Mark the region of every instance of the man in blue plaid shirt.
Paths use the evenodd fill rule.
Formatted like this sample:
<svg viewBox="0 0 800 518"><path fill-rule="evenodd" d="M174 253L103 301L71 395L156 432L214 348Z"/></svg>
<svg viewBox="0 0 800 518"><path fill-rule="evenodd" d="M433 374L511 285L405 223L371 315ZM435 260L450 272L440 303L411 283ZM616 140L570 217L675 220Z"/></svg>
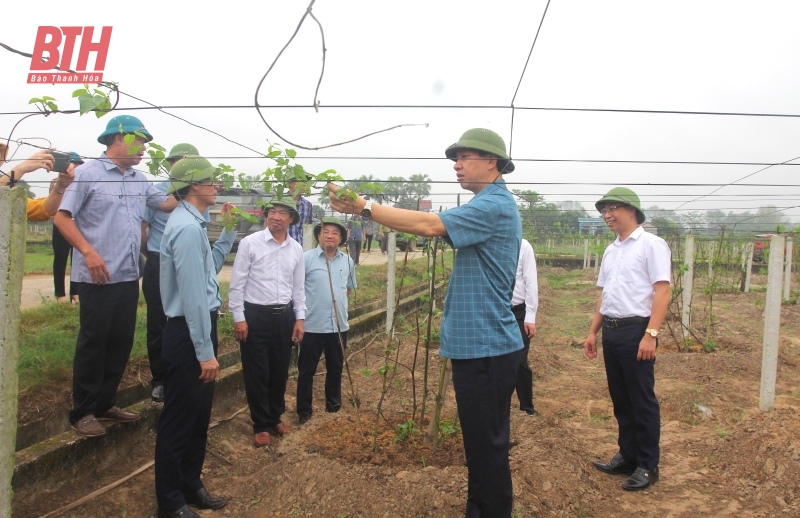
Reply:
<svg viewBox="0 0 800 518"><path fill-rule="evenodd" d="M299 222L289 226L288 231L289 235L302 246L304 246L304 241L303 224L312 224L312 203L299 194L301 190L297 187L297 181L293 177L288 184L289 192L291 193L296 205L297 210L300 216Z"/></svg>
<svg viewBox="0 0 800 518"><path fill-rule="evenodd" d="M340 187L330 184L331 207L340 212L357 214L400 231L428 237L441 236L458 251L448 287L440 333L440 354L452 360L453 380L468 467L468 484L467 517L491 516L511 517L513 502L512 480L509 463L510 405L523 346L511 304L522 233L520 214L512 195L506 188L502 175L515 170L501 137L489 129L477 128L466 131L459 141L446 149L445 155L454 161L457 180L463 188L474 193L475 197L467 204L438 214L412 211L379 205L359 197L355 200L335 195Z"/></svg>

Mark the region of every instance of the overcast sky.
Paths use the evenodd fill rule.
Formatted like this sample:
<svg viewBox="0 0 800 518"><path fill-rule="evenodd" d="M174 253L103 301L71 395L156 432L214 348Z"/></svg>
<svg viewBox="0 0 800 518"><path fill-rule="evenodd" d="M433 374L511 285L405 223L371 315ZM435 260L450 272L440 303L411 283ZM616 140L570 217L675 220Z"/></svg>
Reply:
<svg viewBox="0 0 800 518"><path fill-rule="evenodd" d="M452 206L460 189L443 151L469 127L488 127L504 137L518 168L506 178L510 188L536 189L549 201L578 200L588 207L613 185L629 185L640 194L644 206L741 212L769 204L783 208L800 204L797 165L775 166L739 182L764 186L728 186L709 197L685 203L764 168L758 165L600 163L591 161L644 161L780 163L800 156L800 32L796 28L800 7L797 1L551 1L524 74L525 65L547 2L538 0L443 1L316 0L312 11L325 30L325 71L319 91L320 111L311 108L322 63L320 27L309 17L264 82L258 98L262 105L304 105L297 108L263 108L267 121L284 139L305 147L323 147L401 124L429 124L395 129L351 144L315 151L298 150L300 163L313 174L332 168L348 180L368 173L380 178L426 172L434 181L433 206ZM87 4L38 1L34 17L28 4L6 4L1 42L24 52L32 52L38 25L114 27L103 78L119 82L122 92L159 106L253 106L257 84L294 32L309 2L293 0L254 2L231 1L206 5L185 1ZM157 111L125 111L146 105L123 94L118 112L138 115L162 146L191 141L207 157L253 175L269 166L252 151ZM4 77L0 108L0 133L5 137L26 110L30 97L54 96L62 109L77 108L72 85L26 84L31 60L0 49ZM11 138L45 137L60 149L96 157L103 149L96 141L109 117L55 115L30 117L19 125ZM268 142L283 143L250 109L165 109L249 148L265 152ZM656 114L527 109L523 108L686 111L789 115L793 117ZM30 174L38 195L44 195L48 174ZM444 106L435 108L374 108L387 105ZM23 144L16 158L26 157L36 150ZM784 212L796 222L800 221L800 207ZM335 108L331 105L358 105L370 108Z"/></svg>

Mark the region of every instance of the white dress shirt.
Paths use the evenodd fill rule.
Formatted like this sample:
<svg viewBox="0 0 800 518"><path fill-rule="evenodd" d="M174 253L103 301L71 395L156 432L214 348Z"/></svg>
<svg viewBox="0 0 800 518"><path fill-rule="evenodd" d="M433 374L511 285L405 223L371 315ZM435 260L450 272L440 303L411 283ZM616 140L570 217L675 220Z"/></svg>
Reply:
<svg viewBox="0 0 800 518"><path fill-rule="evenodd" d="M515 284L512 299L512 306L516 306L525 302L526 308L524 322L536 324L536 314L538 307L538 280L536 263L533 248L526 239L522 239L520 249L520 253L517 267Z"/></svg>
<svg viewBox="0 0 800 518"><path fill-rule="evenodd" d="M281 245L274 239L268 228L243 238L239 245L232 271L229 292L229 307L235 322L244 321L244 302L261 305L274 305L287 304L292 301L296 320L304 320L306 311L304 283L305 275L302 245L288 236Z"/></svg>
<svg viewBox="0 0 800 518"><path fill-rule="evenodd" d="M671 253L667 244L662 238L647 232L640 226L623 241L618 238L605 250L600 269L597 285L603 288L600 313L610 318L650 317L654 294L654 284L661 281L671 282Z"/></svg>

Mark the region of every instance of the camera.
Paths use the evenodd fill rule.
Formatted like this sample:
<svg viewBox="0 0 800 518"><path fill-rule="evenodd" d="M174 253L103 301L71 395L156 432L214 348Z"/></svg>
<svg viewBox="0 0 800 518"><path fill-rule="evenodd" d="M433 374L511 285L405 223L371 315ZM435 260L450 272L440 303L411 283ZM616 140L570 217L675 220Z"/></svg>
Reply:
<svg viewBox="0 0 800 518"><path fill-rule="evenodd" d="M69 153L54 150L49 152L54 158L54 165L52 169L53 172L61 173L65 173L69 165Z"/></svg>

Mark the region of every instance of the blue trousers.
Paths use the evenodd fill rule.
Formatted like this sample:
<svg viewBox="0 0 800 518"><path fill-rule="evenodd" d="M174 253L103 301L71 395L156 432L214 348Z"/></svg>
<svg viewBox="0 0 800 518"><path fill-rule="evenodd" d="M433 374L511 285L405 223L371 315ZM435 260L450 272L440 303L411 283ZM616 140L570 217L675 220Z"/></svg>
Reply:
<svg viewBox="0 0 800 518"><path fill-rule="evenodd" d="M649 470L655 469L659 465L660 417L660 407L654 391L654 370L655 360L637 361L638 348L647 326L647 322L620 328L612 328L604 325L602 334L603 352L609 390L619 430L618 437L619 451L628 462L636 462L638 467Z"/></svg>
<svg viewBox="0 0 800 518"><path fill-rule="evenodd" d="M164 511L175 511L186 504L184 495L194 493L203 487L200 477L206 453L207 435L216 382L206 383L199 379L201 371L185 318L169 318L163 333L162 357L166 367L166 375L164 381L165 398L164 407L158 421L155 454L155 483L158 508ZM218 348L217 335L217 311L211 313L212 323L211 337L216 357Z"/></svg>
<svg viewBox="0 0 800 518"><path fill-rule="evenodd" d="M510 435L510 405L516 382L516 376L522 357L522 350L500 356L463 360L452 360L452 375L468 468L468 493L466 517L511 517L513 503L513 488L509 461Z"/></svg>

